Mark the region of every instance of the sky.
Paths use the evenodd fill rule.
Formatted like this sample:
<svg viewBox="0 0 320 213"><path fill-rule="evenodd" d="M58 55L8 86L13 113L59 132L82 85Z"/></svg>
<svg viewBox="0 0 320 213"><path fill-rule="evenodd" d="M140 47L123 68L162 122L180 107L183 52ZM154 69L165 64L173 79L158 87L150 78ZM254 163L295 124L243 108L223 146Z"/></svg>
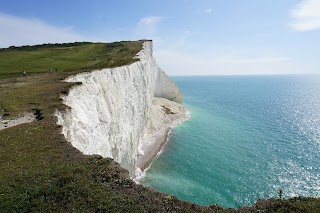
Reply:
<svg viewBox="0 0 320 213"><path fill-rule="evenodd" d="M134 0L119 0L115 1L107 0L48 0L44 1L36 0L0 0L0 47L14 46L81 41L108 42L126 40L153 39L154 43L154 55L159 65L170 75L239 75L320 73L320 0Z"/></svg>

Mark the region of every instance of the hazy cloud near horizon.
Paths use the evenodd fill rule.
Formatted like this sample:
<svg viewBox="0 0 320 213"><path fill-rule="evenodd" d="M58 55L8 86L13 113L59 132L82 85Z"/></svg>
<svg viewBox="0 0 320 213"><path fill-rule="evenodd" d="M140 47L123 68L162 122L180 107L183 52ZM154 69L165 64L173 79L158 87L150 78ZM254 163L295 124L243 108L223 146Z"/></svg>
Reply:
<svg viewBox="0 0 320 213"><path fill-rule="evenodd" d="M294 70L293 65L290 58L280 57L260 58L256 57L248 58L237 58L226 55L225 56L213 55L205 53L197 56L190 54L173 50L158 50L155 55L158 61L164 62L162 65L165 70L169 69L171 70L170 75L237 75L244 74L248 75L259 74L278 74L277 69L290 70ZM282 74L289 74L285 72L282 72Z"/></svg>
<svg viewBox="0 0 320 213"><path fill-rule="evenodd" d="M56 43L67 42L82 41L89 39L73 31L71 27L65 27L67 28L53 26L46 23L40 20L31 18L22 18L5 14L0 12L0 29L1 33L0 38L0 47L4 48L5 47L14 46L31 45L45 43Z"/></svg>

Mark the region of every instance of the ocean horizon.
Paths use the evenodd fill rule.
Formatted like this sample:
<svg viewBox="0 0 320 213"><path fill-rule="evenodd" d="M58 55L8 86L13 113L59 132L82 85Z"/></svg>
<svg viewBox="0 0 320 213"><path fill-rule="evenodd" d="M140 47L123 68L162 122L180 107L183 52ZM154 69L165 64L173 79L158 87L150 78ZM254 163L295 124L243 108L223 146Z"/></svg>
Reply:
<svg viewBox="0 0 320 213"><path fill-rule="evenodd" d="M279 189L283 189L283 197L304 196L318 197L320 192L320 165L318 161L320 154L320 75L295 75L240 75L234 76L228 75L206 76L173 76L184 97L184 106L190 109L191 118L174 129L171 134L168 142L163 148L162 152L147 171L145 176L140 182L155 189L198 204L205 205L219 204L225 207L237 207L245 205L252 205L258 198L277 198Z"/></svg>

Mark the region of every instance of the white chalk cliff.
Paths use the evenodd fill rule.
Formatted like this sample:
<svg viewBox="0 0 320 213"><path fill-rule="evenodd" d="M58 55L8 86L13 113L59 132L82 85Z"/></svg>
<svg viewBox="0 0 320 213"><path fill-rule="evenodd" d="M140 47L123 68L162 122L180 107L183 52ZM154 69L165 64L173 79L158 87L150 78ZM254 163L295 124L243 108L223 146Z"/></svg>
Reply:
<svg viewBox="0 0 320 213"><path fill-rule="evenodd" d="M82 82L82 84L71 88L67 96L63 97L65 105L71 107L64 111L59 111L55 114L58 118L58 124L62 126L62 132L68 141L76 148L85 154L97 154L103 157L108 157L112 158L124 168L128 170L131 177L139 175L140 169L145 169L159 150L163 144L170 128L187 119L186 109L181 106L182 96L180 91L176 84L159 68L152 54L152 41L146 41L137 56L140 60L130 65L114 68L93 71L89 73L81 73L66 79L67 82Z"/></svg>

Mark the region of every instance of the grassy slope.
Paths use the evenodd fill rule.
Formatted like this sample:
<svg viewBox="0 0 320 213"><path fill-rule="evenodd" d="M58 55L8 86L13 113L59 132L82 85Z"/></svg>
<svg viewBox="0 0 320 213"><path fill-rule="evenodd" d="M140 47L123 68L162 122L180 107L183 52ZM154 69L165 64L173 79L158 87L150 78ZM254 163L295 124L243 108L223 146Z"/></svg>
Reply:
<svg viewBox="0 0 320 213"><path fill-rule="evenodd" d="M60 95L67 93L69 88L75 84L61 82L65 77L75 73L108 67L119 66L132 63L137 60L133 58L140 49L142 42L123 42L114 44L90 43L63 46L47 47L43 46L0 50L0 115L10 118L25 112L30 112L34 109L41 110L44 116L43 120L27 124L23 124L0 131L0 212L61 211L107 211L114 212L131 211L135 212L148 211L169 211L174 210L179 212L234 211L229 209L223 209L217 206L203 207L179 200L158 192L135 184L128 178L128 174L110 159L102 159L96 156L85 156L69 145L60 133L60 127L56 125L56 118L52 115L56 109L65 107L61 104ZM245 212L260 209L269 209L283 211L283 209L295 209L308 210L316 208L320 209L319 200L315 199L301 200L303 199L280 201L276 200L262 201L252 208L243 208L239 210ZM59 72L47 73L50 67L59 69ZM28 74L25 78L20 76L23 69L27 70Z"/></svg>
<svg viewBox="0 0 320 213"><path fill-rule="evenodd" d="M134 62L136 60L132 58L138 51L141 47L141 42L135 42L131 43L125 42L118 42L110 44L98 43L81 43L74 46L64 45L66 46L51 47L41 46L35 47L8 49L2 49L0 52L0 78L16 77L20 76L22 71L26 70L28 74L35 73L39 73L48 72L50 68L66 71L75 70L81 68L80 70L119 66Z"/></svg>

